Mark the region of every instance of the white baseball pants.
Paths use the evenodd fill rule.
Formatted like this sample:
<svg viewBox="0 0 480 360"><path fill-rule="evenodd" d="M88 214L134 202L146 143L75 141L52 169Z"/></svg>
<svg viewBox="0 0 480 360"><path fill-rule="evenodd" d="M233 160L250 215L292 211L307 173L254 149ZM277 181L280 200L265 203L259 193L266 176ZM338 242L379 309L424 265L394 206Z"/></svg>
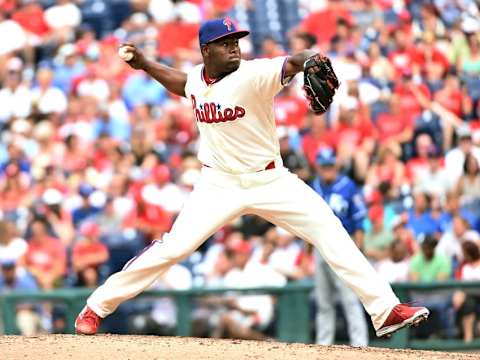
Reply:
<svg viewBox="0 0 480 360"><path fill-rule="evenodd" d="M147 288L164 272L172 265L194 252L205 240L226 223L239 216L246 214L255 214L289 231L293 234L313 244L338 276L357 294L372 319L375 329L381 327L392 309L399 302L388 283L379 276L351 239L339 220L320 196L300 179L285 168L276 166L278 168L252 173L233 175L204 166L201 176L173 225L171 231L160 240L154 242L141 253L126 264L123 270L110 276L89 298L86 304L101 317L105 317L114 311L119 304L135 296Z"/></svg>

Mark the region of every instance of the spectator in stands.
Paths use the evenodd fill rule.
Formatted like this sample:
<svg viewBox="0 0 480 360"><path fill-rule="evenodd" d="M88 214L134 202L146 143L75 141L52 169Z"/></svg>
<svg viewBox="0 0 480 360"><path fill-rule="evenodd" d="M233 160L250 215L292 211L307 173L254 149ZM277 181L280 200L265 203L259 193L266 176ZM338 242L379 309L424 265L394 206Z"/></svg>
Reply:
<svg viewBox="0 0 480 360"><path fill-rule="evenodd" d="M32 103L35 104L35 111L39 113L42 116L46 116L52 113L59 114L65 112L67 108L67 99L64 93L59 88L52 86L53 77L54 75L51 69L44 68L37 71L37 85L32 92Z"/></svg>
<svg viewBox="0 0 480 360"><path fill-rule="evenodd" d="M85 66L74 44L72 43L66 43L59 47L53 66L54 76L53 84L64 92L65 95L70 95L72 91L73 80L83 75L85 71Z"/></svg>
<svg viewBox="0 0 480 360"><path fill-rule="evenodd" d="M395 239L390 245L388 251L389 255L388 258L381 260L375 264L376 269L379 273L382 276L391 283L404 282L408 281L409 276L410 260L407 247L403 241L399 239Z"/></svg>
<svg viewBox="0 0 480 360"><path fill-rule="evenodd" d="M440 150L432 144L427 151L427 167L422 171L418 171L413 180L414 188L419 191L425 192L443 198L451 188L451 183L449 175L442 165L442 156Z"/></svg>
<svg viewBox="0 0 480 360"><path fill-rule="evenodd" d="M287 128L282 126L277 128L277 134L279 139L280 149L280 154L282 158L283 163L289 170L297 175L302 179L306 181L310 178L310 171L309 166L307 161L301 152L294 150L290 144L290 140L289 133Z"/></svg>
<svg viewBox="0 0 480 360"><path fill-rule="evenodd" d="M408 226L413 232L416 238L422 235L440 233L440 226L438 221L432 217L431 210L431 197L428 193L418 190L414 195L414 204L413 209L409 211L408 216Z"/></svg>
<svg viewBox="0 0 480 360"><path fill-rule="evenodd" d="M125 219L124 227L135 229L146 244L150 243L153 239L157 239L161 238L162 234L170 228L172 219L170 214L165 209L158 205L151 202L151 199L147 198L148 193L145 192L143 185L139 184L134 187L133 192L133 196L135 203L134 207Z"/></svg>
<svg viewBox="0 0 480 360"><path fill-rule="evenodd" d="M24 118L29 116L31 112L31 108L32 96L31 91L27 85L22 82L23 63L21 59L14 57L8 60L6 67L7 72L0 93L0 125L2 126L12 118ZM11 38L12 34L4 35L4 38Z"/></svg>
<svg viewBox="0 0 480 360"><path fill-rule="evenodd" d="M434 251L438 243L437 239L431 235L426 235L421 245L421 251L420 251L412 257L410 264L410 277L411 281L429 282L444 280L448 279L451 274L451 262L449 258L442 254Z"/></svg>
<svg viewBox="0 0 480 360"><path fill-rule="evenodd" d="M466 154L463 169L463 173L459 179L456 185L456 191L460 198L462 205L477 205L476 209L480 211L480 162L475 156L470 153Z"/></svg>
<svg viewBox="0 0 480 360"><path fill-rule="evenodd" d="M52 29L53 35L60 44L73 39L75 28L80 25L82 18L81 12L77 5L72 0L57 0L56 4L46 9L44 15L47 25Z"/></svg>
<svg viewBox="0 0 480 360"><path fill-rule="evenodd" d="M266 329L273 319L274 304L272 295L240 295L242 296L229 297L225 298L224 305L228 308L227 312L222 315L213 336L218 338L225 337L254 340L264 340L266 337L261 331ZM245 241L238 241L232 248L232 260L234 268L225 275L224 283L225 287L238 288L258 287L267 285L272 286L282 286L287 282L284 277L267 265L263 265L256 261L249 261L252 249L251 244Z"/></svg>
<svg viewBox="0 0 480 360"><path fill-rule="evenodd" d="M15 226L12 222L4 221L6 220L0 220L0 261L7 260L11 260L16 261L22 257L25 253L27 249L27 244L25 240L17 236Z"/></svg>
<svg viewBox="0 0 480 360"><path fill-rule="evenodd" d="M328 345L333 343L335 332L335 300L338 293L348 324L348 329L351 346L366 346L368 342L368 335L364 311L357 297L333 272L321 256L317 256L317 265L315 275L316 300L318 308L316 321L317 329L317 337L316 342L319 344ZM316 170L317 174L311 184L312 188L323 198L340 220L358 247L362 249L364 239L363 220L366 214L366 209L362 197L353 181L346 176L338 173L335 154L332 149L325 149L318 152L316 160L317 164Z"/></svg>
<svg viewBox="0 0 480 360"><path fill-rule="evenodd" d="M468 50L463 54L459 57L457 65L457 70L465 73L471 75L480 75L480 43L478 31L471 33L467 34L467 40Z"/></svg>
<svg viewBox="0 0 480 360"><path fill-rule="evenodd" d="M288 279L295 279L299 276L297 267L295 262L300 254L301 248L292 234L280 227L276 227L275 230L276 234L275 239L275 246L268 258L267 264L276 271L284 276Z"/></svg>
<svg viewBox="0 0 480 360"><path fill-rule="evenodd" d="M366 182L367 185L373 188L377 188L383 184L388 186L390 190L389 196L394 197L398 196L400 191L400 187L407 182L406 177L406 169L404 164L400 160L401 150L397 143L390 143L388 144L382 145L378 151L378 158L370 167L367 173Z"/></svg>
<svg viewBox="0 0 480 360"><path fill-rule="evenodd" d="M474 145L473 143L471 130L468 125L465 124L457 129L458 146L450 150L446 153L445 162L446 169L448 172L454 184L455 184L462 174L465 162L466 155L470 153L480 162L480 147Z"/></svg>
<svg viewBox="0 0 480 360"><path fill-rule="evenodd" d="M31 201L28 191L30 180L27 175L20 171L19 165L15 162L10 162L6 167L3 175L0 179L0 207L4 214L5 218L16 222L20 216L19 211L20 208L29 206Z"/></svg>
<svg viewBox="0 0 480 360"><path fill-rule="evenodd" d="M42 201L45 206L44 209L44 215L52 227L53 232L55 233L63 244L68 247L72 244L74 236L74 229L71 216L69 212L62 208L62 204L64 197L60 191L54 188L49 188L42 194Z"/></svg>
<svg viewBox="0 0 480 360"><path fill-rule="evenodd" d="M480 232L479 223L479 218L478 214L476 214L465 208L461 207L460 202L460 196L456 192L452 191L446 194L446 198L444 208L444 212L439 219L441 231L444 232L451 230L454 216L459 216L467 220L470 227Z"/></svg>
<svg viewBox="0 0 480 360"><path fill-rule="evenodd" d="M27 36L25 32L21 26L17 22L13 20L8 17L5 11L0 10L0 35L3 40L0 46L0 56L4 56L17 51L23 51L27 42Z"/></svg>
<svg viewBox="0 0 480 360"><path fill-rule="evenodd" d="M131 332L135 334L144 334L151 335L170 336L174 335L177 324L177 309L175 300L170 297L157 297L153 302L151 311L147 313L136 314L129 321L131 324ZM149 289L154 290L187 290L191 288L192 284L192 276L188 269L181 264L175 264L164 273L160 277Z"/></svg>
<svg viewBox="0 0 480 360"><path fill-rule="evenodd" d="M49 290L61 285L66 274L66 252L64 247L59 240L51 237L48 233L48 224L45 218L36 218L31 223L31 236L28 242L28 247L26 253L20 261L20 265L25 267L33 276L41 289Z"/></svg>
<svg viewBox="0 0 480 360"><path fill-rule="evenodd" d="M457 264L461 263L463 259L462 250L462 244L466 241L472 241L480 244L480 235L474 230L472 230L468 221L460 215L454 215L452 219L452 225L450 229L443 233L438 245L436 251L456 261Z"/></svg>
<svg viewBox="0 0 480 360"><path fill-rule="evenodd" d="M404 110L400 101L402 94L395 93L389 97L389 105L388 112L384 112L380 113L376 121L376 124L378 132L382 136L378 139L382 144L388 142L394 142L400 144L407 144L413 139L414 125L414 119L416 114L418 113L412 114Z"/></svg>
<svg viewBox="0 0 480 360"><path fill-rule="evenodd" d="M99 240L100 228L96 223L87 221L82 223L79 233L81 237L75 244L72 251L72 266L77 278L77 283L79 286L94 287L98 286L101 280L100 267L108 261L109 257L109 253L107 247Z"/></svg>
<svg viewBox="0 0 480 360"><path fill-rule="evenodd" d="M38 289L37 285L31 275L26 271L17 268L15 259L0 259L0 294L3 294L14 291L34 291ZM15 310L16 314L16 323L21 335L28 336L32 336L40 332L41 328L40 318L36 310L32 304L24 303L18 303Z"/></svg>
<svg viewBox="0 0 480 360"><path fill-rule="evenodd" d="M81 198L81 202L80 206L73 210L72 215L72 220L74 225L77 230L82 222L86 220L90 219L98 215L101 209L93 205L91 201L91 195L95 193L95 188L89 184L84 183L80 185L78 189L78 193Z"/></svg>
<svg viewBox="0 0 480 360"><path fill-rule="evenodd" d="M331 131L328 129L325 115L315 116L312 113L308 115L307 125L308 123L308 129L306 133L302 139L302 147L303 153L311 166L314 166L316 162L316 155L321 149L326 148L334 148L334 144L331 135Z"/></svg>
<svg viewBox="0 0 480 360"><path fill-rule="evenodd" d="M26 49L27 61L32 66L35 62L35 49L45 45L48 40L50 33L50 29L44 18L44 11L40 3L34 0L23 0L12 14L12 19L20 25L23 29L25 31L27 48Z"/></svg>
<svg viewBox="0 0 480 360"><path fill-rule="evenodd" d="M281 48L281 46L273 37L269 36L268 36L263 39L262 44L262 53L264 57L268 58L272 58L285 55L285 51Z"/></svg>
<svg viewBox="0 0 480 360"><path fill-rule="evenodd" d="M380 205L374 205L368 209L368 216L372 224L372 226L370 230L366 232L364 242L363 249L364 253L374 266L379 261L386 259L389 255L390 250L390 246L394 239L392 231L384 225L384 208Z"/></svg>
<svg viewBox="0 0 480 360"><path fill-rule="evenodd" d="M462 330L463 340L467 343L473 340L475 331L474 330L475 321L479 313L480 297L476 294L471 294L466 291L457 290L453 295L453 305L457 313L457 319L460 324ZM464 281L480 281L480 251L477 243L466 241L462 245L462 249L465 262L460 272L458 279Z"/></svg>

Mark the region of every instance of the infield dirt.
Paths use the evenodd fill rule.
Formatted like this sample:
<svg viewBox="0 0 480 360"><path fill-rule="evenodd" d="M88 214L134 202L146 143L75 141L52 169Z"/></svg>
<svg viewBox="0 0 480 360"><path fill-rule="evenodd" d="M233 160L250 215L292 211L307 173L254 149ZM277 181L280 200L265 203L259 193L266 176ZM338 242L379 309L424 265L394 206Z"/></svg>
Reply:
<svg viewBox="0 0 480 360"><path fill-rule="evenodd" d="M89 337L69 335L50 335L30 337L14 336L0 336L0 360L68 360L72 359L87 360L181 360L224 359L228 360L247 359L266 359L291 360L296 359L307 360L311 359L326 360L436 360L444 359L453 360L467 360L480 359L480 354L449 353L406 350L397 350L374 348L359 349L346 346L326 346L233 340L221 340L173 337L137 336L107 335L103 334Z"/></svg>

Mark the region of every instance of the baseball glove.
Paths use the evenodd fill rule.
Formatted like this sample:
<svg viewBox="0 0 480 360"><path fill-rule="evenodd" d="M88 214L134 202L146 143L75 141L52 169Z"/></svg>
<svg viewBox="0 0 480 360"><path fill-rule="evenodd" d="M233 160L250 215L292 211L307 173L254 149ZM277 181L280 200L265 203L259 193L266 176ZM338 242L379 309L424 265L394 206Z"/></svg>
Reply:
<svg viewBox="0 0 480 360"><path fill-rule="evenodd" d="M315 54L306 60L304 66L304 90L309 101L311 110L316 114L321 114L325 113L332 102L336 91L339 86L339 81L333 69L330 61L327 57L317 54Z"/></svg>

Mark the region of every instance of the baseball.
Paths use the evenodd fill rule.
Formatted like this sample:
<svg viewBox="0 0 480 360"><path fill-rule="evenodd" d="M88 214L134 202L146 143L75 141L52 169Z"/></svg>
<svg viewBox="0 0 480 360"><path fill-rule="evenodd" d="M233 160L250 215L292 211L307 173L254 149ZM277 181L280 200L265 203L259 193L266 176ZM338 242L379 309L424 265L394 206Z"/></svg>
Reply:
<svg viewBox="0 0 480 360"><path fill-rule="evenodd" d="M134 56L135 55L124 46L123 46L118 49L118 54L124 61L128 61L127 62L132 60Z"/></svg>

